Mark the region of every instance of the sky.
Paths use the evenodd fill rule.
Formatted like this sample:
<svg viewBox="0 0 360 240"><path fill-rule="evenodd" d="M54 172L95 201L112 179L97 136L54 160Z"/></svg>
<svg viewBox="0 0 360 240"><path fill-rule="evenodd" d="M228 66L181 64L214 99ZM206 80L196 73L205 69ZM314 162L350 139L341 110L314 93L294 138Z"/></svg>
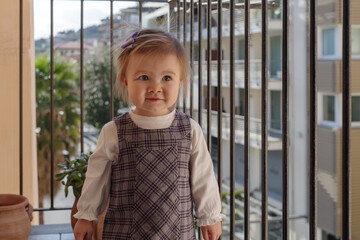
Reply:
<svg viewBox="0 0 360 240"><path fill-rule="evenodd" d="M80 29L80 1L68 0L53 0L54 8L53 9L54 19L54 36L58 32L66 30L76 30ZM50 0L34 0L34 35L35 39L44 38L48 38L50 35ZM105 18L110 15L110 1L84 1L84 27L99 24L101 19ZM132 2L114 2L113 5L114 13L118 12L120 8L132 6L136 3Z"/></svg>

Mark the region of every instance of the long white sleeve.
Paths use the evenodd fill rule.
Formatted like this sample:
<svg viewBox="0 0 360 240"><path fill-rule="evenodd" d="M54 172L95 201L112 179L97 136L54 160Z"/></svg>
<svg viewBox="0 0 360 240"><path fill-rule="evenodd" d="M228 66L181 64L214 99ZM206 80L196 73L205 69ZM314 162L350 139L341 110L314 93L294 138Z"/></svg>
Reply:
<svg viewBox="0 0 360 240"><path fill-rule="evenodd" d="M98 221L98 217L105 209L109 198L111 175L111 163L117 158L118 146L117 141L111 141L107 142L108 138L106 134L107 130L111 130L112 127L109 122L108 124L104 126L100 133L96 149L89 159L85 182L82 191L82 193L77 205L78 211L73 217L80 219L85 219L90 221L94 220ZM116 134L116 127L115 129L115 136Z"/></svg>
<svg viewBox="0 0 360 240"><path fill-rule="evenodd" d="M213 165L210 154L209 154L202 130L198 123L191 119L192 131L192 144L190 164L191 166L191 184L192 194L196 208L196 214L198 218L198 226L202 226L211 225L223 219L226 215L221 214L221 201L219 193L218 186L214 173Z"/></svg>

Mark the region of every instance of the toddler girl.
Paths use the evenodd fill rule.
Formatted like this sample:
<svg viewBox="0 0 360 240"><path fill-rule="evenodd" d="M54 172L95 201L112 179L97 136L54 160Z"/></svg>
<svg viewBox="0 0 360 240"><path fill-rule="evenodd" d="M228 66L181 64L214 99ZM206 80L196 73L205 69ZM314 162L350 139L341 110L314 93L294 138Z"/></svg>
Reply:
<svg viewBox="0 0 360 240"><path fill-rule="evenodd" d="M221 220L225 217L221 213L221 202L211 160L202 131L200 126L186 114L182 113L174 108L177 101L181 84L186 89L186 80L189 70L189 66L184 48L176 39L169 34L158 30L142 30L131 35L121 47L121 52L117 60L118 70L117 87L123 99L136 108L116 118L104 126L100 134L96 150L90 157L83 190L77 206L78 212L75 217L79 219L74 230L76 239L91 239L92 223L105 208L110 199L104 222L102 239L124 239L145 240L150 239L189 240L195 239L193 208L194 201L198 223L205 239L218 239L221 234Z"/></svg>

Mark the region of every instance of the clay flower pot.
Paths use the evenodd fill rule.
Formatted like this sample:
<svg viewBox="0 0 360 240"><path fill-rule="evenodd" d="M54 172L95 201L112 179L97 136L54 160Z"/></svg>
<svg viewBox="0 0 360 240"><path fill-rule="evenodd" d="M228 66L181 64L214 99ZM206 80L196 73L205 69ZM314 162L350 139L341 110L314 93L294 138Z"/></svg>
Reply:
<svg viewBox="0 0 360 240"><path fill-rule="evenodd" d="M17 240L28 239L31 231L31 226L30 222L32 218L32 208L27 198L23 196L19 195L11 194L0 194L0 239L15 239Z"/></svg>

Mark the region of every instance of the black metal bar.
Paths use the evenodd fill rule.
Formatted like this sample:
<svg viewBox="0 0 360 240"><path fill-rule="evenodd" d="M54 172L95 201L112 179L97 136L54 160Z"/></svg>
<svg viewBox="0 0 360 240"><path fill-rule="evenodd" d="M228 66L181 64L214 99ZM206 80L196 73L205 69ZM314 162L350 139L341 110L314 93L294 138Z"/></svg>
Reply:
<svg viewBox="0 0 360 240"><path fill-rule="evenodd" d="M202 103L203 95L202 76L202 6L202 0L198 0L198 48L198 121L200 125L201 127L202 125Z"/></svg>
<svg viewBox="0 0 360 240"><path fill-rule="evenodd" d="M114 115L114 91L113 78L114 74L113 63L113 52L114 42L113 33L114 29L113 22L113 0L110 0L110 103L111 101L110 108L110 120L113 119Z"/></svg>
<svg viewBox="0 0 360 240"><path fill-rule="evenodd" d="M310 168L309 177L309 220L309 239L313 240L317 239L316 231L317 229L317 78L316 68L317 62L316 32L316 0L310 0L310 33L309 37L310 42L309 67L310 71L309 102L309 129L309 170Z"/></svg>
<svg viewBox="0 0 360 240"><path fill-rule="evenodd" d="M139 0L139 26L141 29L142 25L142 0Z"/></svg>
<svg viewBox="0 0 360 240"><path fill-rule="evenodd" d="M183 0L183 40L184 48L186 48L186 0ZM185 85L183 85L183 110L184 114L186 112L186 108L187 92L187 85L186 83L186 88L184 87Z"/></svg>
<svg viewBox="0 0 360 240"><path fill-rule="evenodd" d="M218 1L218 26L217 24L218 32L218 43L217 48L218 52L217 57L217 75L218 79L217 96L218 100L217 105L218 109L218 131L217 142L218 172L218 179L219 191L221 195L222 193L222 109L222 55L222 6L221 1Z"/></svg>
<svg viewBox="0 0 360 240"><path fill-rule="evenodd" d="M202 6L202 0L198 0L198 122L202 127L202 100L203 96L202 91L203 91L202 80ZM201 235L201 230L202 229L198 228L198 235L201 240Z"/></svg>
<svg viewBox="0 0 360 240"><path fill-rule="evenodd" d="M44 211L51 211L66 210L72 210L72 207L59 207L57 208L34 208L33 211L43 212Z"/></svg>
<svg viewBox="0 0 360 240"><path fill-rule="evenodd" d="M84 121L83 123L84 117L84 103L83 94L84 88L83 77L83 67L84 63L83 50L83 42L84 38L83 29L84 25L83 21L84 15L84 10L83 6L84 0L81 0L81 20L80 39L80 49L81 47L80 56L80 105L81 113L80 111L81 124L80 128L81 134L81 152L84 152Z"/></svg>
<svg viewBox="0 0 360 240"><path fill-rule="evenodd" d="M342 137L343 135L342 148L342 187L343 185L342 194L342 239L347 240L351 238L351 227L350 223L351 211L351 206L350 199L351 193L350 170L350 136L351 120L350 116L351 112L351 103L350 80L350 59L351 49L350 45L351 27L351 23L350 0L344 0L342 5L343 9L343 48L342 52L343 64L342 63L343 71L343 111L342 116L343 128Z"/></svg>
<svg viewBox="0 0 360 240"><path fill-rule="evenodd" d="M194 35L194 1L192 0L190 0L190 42L190 63L191 69L193 72L194 60L193 48L194 43L193 39ZM190 116L193 117L193 95L194 81L193 74L191 74L190 77Z"/></svg>
<svg viewBox="0 0 360 240"><path fill-rule="evenodd" d="M262 233L261 231L262 240L268 240L268 173L267 175L268 166L267 162L268 156L267 150L268 148L267 144L268 132L268 121L267 117L268 113L267 104L267 93L268 89L267 85L268 71L268 57L267 53L268 49L267 45L268 41L267 30L268 21L267 17L268 15L267 4L267 0L262 0L262 74L262 86L261 90L262 94L261 99L262 104L261 105L262 110L261 113L262 122L261 129L262 135L261 142L262 146L261 159L262 163L261 172L261 176L262 200Z"/></svg>
<svg viewBox="0 0 360 240"><path fill-rule="evenodd" d="M249 16L250 10L250 1L247 0L243 3L245 4L244 9L245 10L244 17L244 35L245 33L244 40L244 60L245 58L244 65L244 77L245 81L244 86L245 87L244 94L244 116L245 114L244 121L244 239L246 240L250 239L249 228L249 184L249 129L250 131L249 124L249 92L250 88L249 63L250 56L249 55L249 35L250 31L249 26L250 14Z"/></svg>
<svg viewBox="0 0 360 240"><path fill-rule="evenodd" d="M50 141L51 157L51 162L50 179L51 183L50 190L51 201L50 208L53 209L54 207L54 154L54 51L53 53L54 45L54 37L53 33L54 29L54 22L53 5L53 1L55 0L51 0L50 12L51 12L51 27L50 48L50 99L50 127L51 137Z"/></svg>
<svg viewBox="0 0 360 240"><path fill-rule="evenodd" d="M180 40L180 0L177 0L177 39Z"/></svg>
<svg viewBox="0 0 360 240"><path fill-rule="evenodd" d="M210 154L211 152L211 135L212 137L211 128L212 121L211 120L212 116L211 103L211 70L211 54L212 50L211 43L211 31L212 23L211 12L211 8L207 6L207 144ZM208 6L210 5L211 1L212 0L207 0Z"/></svg>
<svg viewBox="0 0 360 240"><path fill-rule="evenodd" d="M235 104L235 66L234 68L235 61L235 57L234 53L235 49L235 45L234 40L235 36L234 29L235 31L234 16L235 0L230 0L230 239L235 239L235 110L234 106Z"/></svg>
<svg viewBox="0 0 360 240"><path fill-rule="evenodd" d="M289 225L289 208L288 201L289 203L288 194L288 179L289 181L288 172L289 172L288 167L288 101L288 62L288 0L283 0L282 13L282 76L282 222L283 240L289 239L289 233L288 229Z"/></svg>
<svg viewBox="0 0 360 240"><path fill-rule="evenodd" d="M23 49L23 0L20 0L19 5L19 171L20 195L23 195L23 55L22 57Z"/></svg>

